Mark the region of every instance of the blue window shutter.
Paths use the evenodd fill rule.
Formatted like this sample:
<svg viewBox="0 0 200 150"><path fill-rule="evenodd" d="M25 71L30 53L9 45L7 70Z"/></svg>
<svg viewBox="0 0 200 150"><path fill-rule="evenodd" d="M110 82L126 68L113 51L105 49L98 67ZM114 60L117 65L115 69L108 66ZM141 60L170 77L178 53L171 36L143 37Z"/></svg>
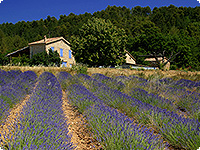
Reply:
<svg viewBox="0 0 200 150"><path fill-rule="evenodd" d="M54 47L51 47L51 50L54 51Z"/></svg>
<svg viewBox="0 0 200 150"><path fill-rule="evenodd" d="M63 49L60 49L60 56L63 57Z"/></svg>
<svg viewBox="0 0 200 150"><path fill-rule="evenodd" d="M69 52L69 58L72 58L72 53L70 49Z"/></svg>

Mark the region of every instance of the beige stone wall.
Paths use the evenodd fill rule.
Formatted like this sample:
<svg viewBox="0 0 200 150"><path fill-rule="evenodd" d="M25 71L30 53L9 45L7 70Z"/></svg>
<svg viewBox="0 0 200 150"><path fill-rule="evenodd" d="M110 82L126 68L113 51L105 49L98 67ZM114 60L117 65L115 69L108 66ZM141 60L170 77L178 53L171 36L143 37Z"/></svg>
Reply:
<svg viewBox="0 0 200 150"><path fill-rule="evenodd" d="M126 53L125 57L126 55L126 63L131 64L136 64L135 60L133 59Z"/></svg>
<svg viewBox="0 0 200 150"><path fill-rule="evenodd" d="M46 49L47 53L48 51L51 47L54 47L54 51L57 51L60 55L60 49L63 49L63 57L60 57L62 61L63 60L65 62L67 62L67 67L70 67L70 63L71 65L76 64L75 59L72 54L72 58L69 58L69 54L70 46L63 41L64 40L60 40L55 42L54 42L46 45Z"/></svg>
<svg viewBox="0 0 200 150"><path fill-rule="evenodd" d="M164 67L163 69L166 70L170 70L170 62L168 62ZM165 57L164 62L167 62L167 59ZM163 63L163 61L160 62Z"/></svg>
<svg viewBox="0 0 200 150"><path fill-rule="evenodd" d="M170 62L168 62L164 67L163 69L166 70L170 70Z"/></svg>
<svg viewBox="0 0 200 150"><path fill-rule="evenodd" d="M45 45L43 44L39 44L35 45L31 45L30 48L30 58L32 58L32 56L38 53L42 53L41 52L45 51Z"/></svg>

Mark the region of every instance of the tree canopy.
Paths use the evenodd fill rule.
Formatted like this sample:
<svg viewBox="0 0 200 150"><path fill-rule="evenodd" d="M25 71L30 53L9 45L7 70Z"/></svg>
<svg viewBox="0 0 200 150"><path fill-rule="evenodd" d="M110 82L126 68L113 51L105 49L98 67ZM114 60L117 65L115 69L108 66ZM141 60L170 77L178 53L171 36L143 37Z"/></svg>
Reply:
<svg viewBox="0 0 200 150"><path fill-rule="evenodd" d="M117 27L112 24L110 20L106 20L99 18L92 18L80 28L79 32L79 36L74 36L71 43L75 58L77 62L81 62L89 65L90 66L109 66L120 65L125 62L125 48L127 41L127 37L124 29L117 28Z"/></svg>

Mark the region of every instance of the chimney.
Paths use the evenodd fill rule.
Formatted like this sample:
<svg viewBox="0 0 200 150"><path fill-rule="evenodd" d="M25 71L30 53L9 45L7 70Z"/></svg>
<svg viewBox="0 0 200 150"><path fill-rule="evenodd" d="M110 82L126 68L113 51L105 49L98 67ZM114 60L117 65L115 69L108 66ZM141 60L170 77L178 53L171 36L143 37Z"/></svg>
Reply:
<svg viewBox="0 0 200 150"><path fill-rule="evenodd" d="M44 42L46 42L47 38L45 34L44 38Z"/></svg>

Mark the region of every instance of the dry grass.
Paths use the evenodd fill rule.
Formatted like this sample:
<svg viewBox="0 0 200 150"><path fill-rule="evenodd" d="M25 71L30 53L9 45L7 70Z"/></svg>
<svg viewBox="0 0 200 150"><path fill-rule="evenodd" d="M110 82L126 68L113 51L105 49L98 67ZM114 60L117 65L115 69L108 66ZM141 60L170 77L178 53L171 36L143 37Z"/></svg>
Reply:
<svg viewBox="0 0 200 150"><path fill-rule="evenodd" d="M123 75L127 76L132 75L136 75L146 79L151 78L165 78L167 77L172 78L176 80L181 79L187 79L195 81L200 80L200 71L193 72L189 71L185 72L187 71L171 70L167 71L157 70L143 70L137 71L139 70L122 69L106 68L88 68L88 74L90 75L94 73L100 73L110 77L118 76Z"/></svg>
<svg viewBox="0 0 200 150"><path fill-rule="evenodd" d="M193 72L189 71L170 70L169 71L153 70L139 70L141 71L136 70L124 69L106 68L88 68L87 73L89 74L87 75L92 75L94 73L100 73L110 77L118 76L122 75L127 76L132 75L136 75L147 79L152 77L159 78L168 77L172 78L176 80L181 79L187 79L195 81L200 80L200 71ZM73 75L77 72L75 71L70 68L62 67L40 67L34 66L36 67L31 67L13 66L0 66L0 69L7 71L12 70L21 70L22 72L30 70L35 72L38 76L44 72L46 72L44 71L52 73L55 75L58 73L62 71L65 71Z"/></svg>
<svg viewBox="0 0 200 150"><path fill-rule="evenodd" d="M63 71L69 72L69 73L73 75L74 74L77 72L71 70L71 68L61 67L40 67L36 66L32 67L26 66L0 66L0 69L7 71L12 70L21 70L22 72L29 71L34 71L37 75L38 76L42 74L44 72L49 72L54 74L55 75L60 72Z"/></svg>

